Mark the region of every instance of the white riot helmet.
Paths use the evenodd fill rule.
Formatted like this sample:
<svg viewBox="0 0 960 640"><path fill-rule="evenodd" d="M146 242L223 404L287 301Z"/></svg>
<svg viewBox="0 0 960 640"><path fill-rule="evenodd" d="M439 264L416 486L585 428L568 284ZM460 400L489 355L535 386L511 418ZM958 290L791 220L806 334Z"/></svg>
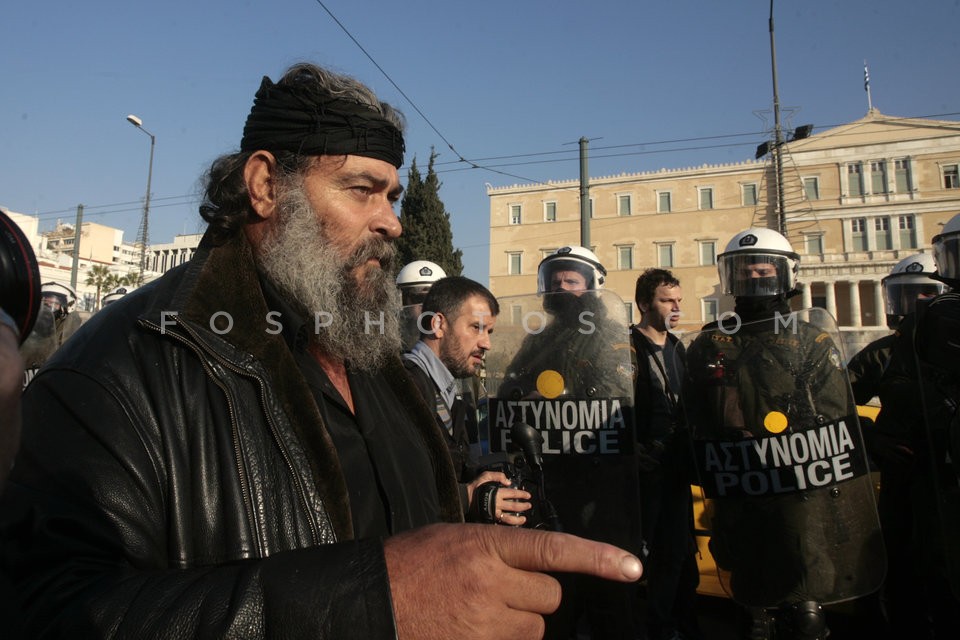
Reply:
<svg viewBox="0 0 960 640"><path fill-rule="evenodd" d="M68 285L50 281L41 285L41 298L44 304L51 308L55 317L60 318L70 313L73 309L77 301L77 295L73 288Z"/></svg>
<svg viewBox="0 0 960 640"><path fill-rule="evenodd" d="M447 276L445 272L438 264L425 260L418 260L405 265L398 274L396 283L400 290L403 305L422 304L425 297L434 282Z"/></svg>
<svg viewBox="0 0 960 640"><path fill-rule="evenodd" d="M919 253L904 258L893 267L890 274L882 279L883 291L888 326L895 329L902 317L915 311L917 299L933 297L945 291L947 286L931 278L936 272L936 266L932 254Z"/></svg>
<svg viewBox="0 0 960 640"><path fill-rule="evenodd" d="M538 293L552 292L556 288L553 282L555 274L562 272L576 272L584 277L586 290L602 289L605 280L606 270L592 251L580 246L567 246L559 249L542 260L538 268Z"/></svg>
<svg viewBox="0 0 960 640"><path fill-rule="evenodd" d="M766 228L750 228L734 236L727 245L724 252L718 256L718 268L722 292L738 297L757 297L789 294L795 290L799 268L799 257L785 237L776 231Z"/></svg>
<svg viewBox="0 0 960 640"><path fill-rule="evenodd" d="M960 214L957 214L946 223L941 232L933 237L932 241L934 258L939 278L949 281L952 288L956 288L960 279Z"/></svg>
<svg viewBox="0 0 960 640"><path fill-rule="evenodd" d="M105 307L112 303L117 301L128 293L127 289L123 287L118 287L106 295L102 299L102 307Z"/></svg>

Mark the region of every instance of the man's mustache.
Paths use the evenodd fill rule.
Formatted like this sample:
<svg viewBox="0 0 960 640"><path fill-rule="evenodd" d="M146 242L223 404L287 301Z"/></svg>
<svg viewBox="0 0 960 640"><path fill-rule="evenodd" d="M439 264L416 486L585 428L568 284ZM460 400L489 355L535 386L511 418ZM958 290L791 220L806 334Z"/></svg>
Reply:
<svg viewBox="0 0 960 640"><path fill-rule="evenodd" d="M346 264L347 270L351 270L364 264L371 259L376 259L380 262L381 268L385 271L390 271L394 265L396 258L396 248L392 242L378 237L374 237L365 241L355 249L349 257Z"/></svg>

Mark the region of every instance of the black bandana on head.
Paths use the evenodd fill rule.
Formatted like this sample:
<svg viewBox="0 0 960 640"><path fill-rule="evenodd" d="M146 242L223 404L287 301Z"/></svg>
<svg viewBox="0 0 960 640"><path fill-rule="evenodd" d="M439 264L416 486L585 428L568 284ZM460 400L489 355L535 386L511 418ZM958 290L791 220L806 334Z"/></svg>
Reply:
<svg viewBox="0 0 960 640"><path fill-rule="evenodd" d="M255 98L254 104L245 124L240 151L281 150L307 155L356 155L383 160L398 168L403 164L404 143L402 134L398 128L366 105L318 91L316 87L307 85L277 86L265 75Z"/></svg>

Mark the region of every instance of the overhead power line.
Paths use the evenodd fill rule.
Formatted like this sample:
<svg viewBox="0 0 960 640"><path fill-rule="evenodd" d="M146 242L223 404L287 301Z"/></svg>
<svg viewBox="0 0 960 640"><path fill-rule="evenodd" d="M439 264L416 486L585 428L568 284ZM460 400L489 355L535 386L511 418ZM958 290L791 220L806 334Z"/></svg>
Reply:
<svg viewBox="0 0 960 640"><path fill-rule="evenodd" d="M473 169L481 169L534 184L551 184L498 170L505 167L578 161L577 150L554 150L538 152L527 152L478 158L467 161L470 167L444 168L437 170L437 174L460 172ZM650 147L686 142L695 142L744 137L763 138L765 134L753 132L749 133L718 134L669 140L647 141L593 147L594 151L599 151L639 147L643 149L628 153L591 155L592 158L626 157L751 146L754 142L734 142L718 145L701 145L660 149L646 149ZM85 216L98 216L122 213L140 212L142 205L142 200L104 204L84 205ZM200 196L195 194L151 198L151 206L169 207L194 204L200 202ZM943 113L892 118L885 121L893 123L910 120L924 120L960 116L960 112ZM73 215L76 210L76 204L63 208L35 213L34 216L43 219L50 219L60 215ZM479 162L536 158L545 156L547 159L483 166ZM460 160L435 163L435 167L460 164ZM825 125L818 128L831 129L851 123ZM858 131L838 135L859 135ZM569 157L552 158L561 154Z"/></svg>

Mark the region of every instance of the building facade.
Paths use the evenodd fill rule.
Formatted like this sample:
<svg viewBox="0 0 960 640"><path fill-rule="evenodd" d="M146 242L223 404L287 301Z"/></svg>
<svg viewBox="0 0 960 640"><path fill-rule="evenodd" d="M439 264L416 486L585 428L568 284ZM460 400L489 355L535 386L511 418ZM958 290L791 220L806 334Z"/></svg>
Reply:
<svg viewBox="0 0 960 640"><path fill-rule="evenodd" d="M172 243L154 244L149 246L147 253L147 269L149 273L161 274L175 267L188 261L192 258L198 247L203 234L187 234L183 235L176 235Z"/></svg>
<svg viewBox="0 0 960 640"><path fill-rule="evenodd" d="M680 331L697 329L732 308L733 300L719 294L716 260L734 234L754 225L782 229L800 256L801 295L793 301L796 308L822 307L835 317L853 349L886 331L881 281L900 259L928 248L943 224L960 211L960 122L890 117L872 109L863 119L782 144L780 189L775 164L771 159L592 178L589 183L591 248L609 271L606 286L621 295L634 322L640 318L632 299L637 276L647 267L669 268L682 282L684 298ZM498 297L534 292L538 262L561 246L580 244L580 181L490 188L490 288Z"/></svg>
<svg viewBox="0 0 960 640"><path fill-rule="evenodd" d="M54 229L46 232L39 231L39 221L37 217L11 211L4 207L0 207L21 229L33 248L40 270L41 282L57 282L69 286L75 276L79 310L89 312L96 310L98 303L96 286L86 284L87 274L93 266L106 266L112 274L120 277L140 273L140 245L123 242L123 230L89 222L82 222L80 226L79 253L74 277L74 256L77 237L75 225L58 221ZM147 268L144 281L148 282L192 258L203 234L176 235L173 242L150 245L147 251ZM109 292L100 290L101 297Z"/></svg>

